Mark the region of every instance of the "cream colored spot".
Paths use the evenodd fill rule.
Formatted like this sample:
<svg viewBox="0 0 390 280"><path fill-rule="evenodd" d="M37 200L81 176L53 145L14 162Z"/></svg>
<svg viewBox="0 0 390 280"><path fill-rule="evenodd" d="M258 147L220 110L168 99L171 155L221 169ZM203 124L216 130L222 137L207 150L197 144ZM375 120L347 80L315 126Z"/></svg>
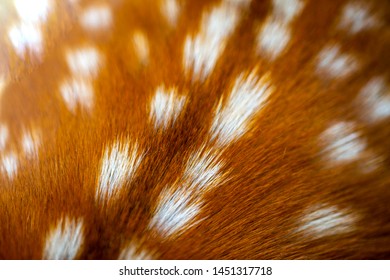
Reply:
<svg viewBox="0 0 390 280"><path fill-rule="evenodd" d="M284 51L290 40L290 32L289 28L284 24L279 23L281 22L269 20L263 26L259 33L257 38L258 50L259 53L265 53L268 57L268 58L272 60L279 56Z"/></svg>
<svg viewBox="0 0 390 280"><path fill-rule="evenodd" d="M67 217L65 219L61 218L56 227L50 231L46 239L45 246L43 254L43 259L66 260L75 259L79 254L84 241L83 224L82 220L71 219Z"/></svg>
<svg viewBox="0 0 390 280"><path fill-rule="evenodd" d="M72 74L77 78L92 78L96 77L101 66L102 62L102 58L99 51L93 47L85 47L81 48L70 50L66 53L66 60L69 68Z"/></svg>
<svg viewBox="0 0 390 280"><path fill-rule="evenodd" d="M384 157L377 154L372 151L367 151L361 161L359 161L359 165L360 171L364 174L368 174L376 171L380 169L383 165L385 161Z"/></svg>
<svg viewBox="0 0 390 280"><path fill-rule="evenodd" d="M33 1L29 0L14 0L15 9L20 19L20 21L9 28L8 33L9 40L14 48L16 53L20 58L24 58L27 51L29 54L37 57L41 57L43 53L43 37L41 29L42 24L47 20L48 14L51 8L51 0L37 0Z"/></svg>
<svg viewBox="0 0 390 280"><path fill-rule="evenodd" d="M350 122L339 122L332 125L326 130L322 133L320 137L320 141L324 147L322 151L325 160L329 162L330 166L334 164L343 164L358 160L364 153L367 145L365 140L361 137L359 132L356 129L354 124Z"/></svg>
<svg viewBox="0 0 390 280"><path fill-rule="evenodd" d="M136 245L136 244L131 243L129 244L121 250L118 259L121 260L152 260L154 259L152 255L150 253Z"/></svg>
<svg viewBox="0 0 390 280"><path fill-rule="evenodd" d="M13 26L8 30L8 36L13 47L16 53L20 58L24 58L26 52L29 51L29 54L38 57L42 56L43 50L43 40L41 30L39 26L27 23L20 23Z"/></svg>
<svg viewBox="0 0 390 280"><path fill-rule="evenodd" d="M238 139L246 133L250 127L250 122L256 114L262 110L266 105L269 97L273 90L270 84L268 75L258 78L255 72L252 72L248 74L242 74L237 78L229 95L224 101L224 97L222 97L215 112L210 130L212 139L216 139L218 146L225 146Z"/></svg>
<svg viewBox="0 0 390 280"><path fill-rule="evenodd" d="M111 27L113 19L112 11L108 5L98 5L94 6L91 6L84 10L81 15L80 20L82 27L86 30L91 32L102 31L106 31Z"/></svg>
<svg viewBox="0 0 390 280"><path fill-rule="evenodd" d="M205 79L213 70L218 59L224 50L228 39L235 29L241 14L241 9L239 9L237 5L231 5L227 2L223 2L219 6L212 9L211 12L204 13L202 19L202 24L199 32L195 37L189 36L185 39L183 61L184 67L187 72L193 72L193 78L198 79Z"/></svg>
<svg viewBox="0 0 390 280"><path fill-rule="evenodd" d="M117 140L111 147L107 147L104 153L101 164L98 187L95 198L101 202L111 199L117 195L123 187L125 183L133 178L143 158L143 153L139 152L139 148L137 142L132 145L126 141L121 141Z"/></svg>
<svg viewBox="0 0 390 280"><path fill-rule="evenodd" d="M373 123L381 121L390 117L390 90L385 81L384 77L374 77L366 83L366 84L361 90L359 94L357 99L358 105L362 105L363 110L358 113L366 120Z"/></svg>
<svg viewBox="0 0 390 280"><path fill-rule="evenodd" d="M167 20L170 25L174 26L176 23L179 15L180 9L180 2L177 0L162 0L160 8L161 10L161 12Z"/></svg>
<svg viewBox="0 0 390 280"><path fill-rule="evenodd" d="M185 182L183 187L190 189L199 194L217 186L222 183L223 179L223 174L221 173L222 163L218 151L213 150L202 148L192 154L187 163L184 175L183 181Z"/></svg>
<svg viewBox="0 0 390 280"><path fill-rule="evenodd" d="M167 238L174 235L187 230L195 224L194 220L200 211L202 203L200 201L192 199L192 192L181 189L175 190L177 191L166 190L162 192L159 199L153 216L148 227L157 229L163 237Z"/></svg>
<svg viewBox="0 0 390 280"><path fill-rule="evenodd" d="M257 50L259 54L265 54L269 60L274 60L284 52L291 38L291 28L290 26L292 21L301 11L303 7L302 1L298 0L273 0L273 9L272 13L261 27L257 37Z"/></svg>
<svg viewBox="0 0 390 280"><path fill-rule="evenodd" d="M339 28L347 30L349 33L354 34L365 30L374 28L379 26L379 21L377 17L371 13L369 8L366 3L360 2L351 2L344 6L339 23Z"/></svg>
<svg viewBox="0 0 390 280"><path fill-rule="evenodd" d="M239 6L244 7L248 7L252 1L253 0L222 0L227 3L226 4Z"/></svg>
<svg viewBox="0 0 390 280"><path fill-rule="evenodd" d="M0 76L0 101L2 97L5 89L7 85L7 82L5 78L1 75Z"/></svg>
<svg viewBox="0 0 390 280"><path fill-rule="evenodd" d="M31 131L27 131L23 134L22 139L22 146L24 153L28 158L37 157L38 155L38 151L40 144L40 138L38 132L35 130Z"/></svg>
<svg viewBox="0 0 390 280"><path fill-rule="evenodd" d="M340 79L344 78L350 75L358 69L359 65L358 61L351 55L342 53L338 45L329 45L322 49L318 56L317 65L317 70L318 74L326 76L324 78Z"/></svg>
<svg viewBox="0 0 390 280"><path fill-rule="evenodd" d="M174 123L179 116L182 110L185 103L186 98L177 94L176 88L165 89L164 87L160 86L156 91L151 103L150 114L150 118L154 123L156 128L161 127L165 129L170 125Z"/></svg>
<svg viewBox="0 0 390 280"><path fill-rule="evenodd" d="M203 146L191 155L186 165L184 173L180 179L176 181L171 188L167 188L161 193L152 218L149 224L149 228L157 230L164 238L170 238L186 231L204 219L197 219L203 205L203 195L211 189L216 187L224 181L225 177L221 172L222 164L218 151L209 149Z"/></svg>
<svg viewBox="0 0 390 280"><path fill-rule="evenodd" d="M19 161L17 156L14 152L10 152L2 157L1 164L1 169L3 173L6 173L9 179L13 179L16 175L17 174Z"/></svg>
<svg viewBox="0 0 390 280"><path fill-rule="evenodd" d="M133 46L136 53L140 62L143 64L147 64L149 57L149 43L147 38L145 34L138 30L134 32L132 40Z"/></svg>
<svg viewBox="0 0 390 280"><path fill-rule="evenodd" d="M82 109L83 109L90 113L92 110L93 106L94 92L92 82L87 79L69 79L64 82L60 87L60 91L63 98L67 107L72 113L76 113L77 106L80 105Z"/></svg>
<svg viewBox="0 0 390 280"><path fill-rule="evenodd" d="M352 214L349 210L345 209L340 209L334 206L321 205L317 205L306 210L306 212L302 219L301 224L298 230L314 238L319 238L334 235L347 233L353 231L357 219L356 215Z"/></svg>
<svg viewBox="0 0 390 280"><path fill-rule="evenodd" d="M273 17L277 19L286 23L288 23L292 21L297 15L301 13L302 9L303 9L304 3L302 0L272 0L273 6Z"/></svg>
<svg viewBox="0 0 390 280"><path fill-rule="evenodd" d="M94 96L93 79L97 77L99 71L103 63L102 55L100 53L95 47L85 47L66 51L66 61L70 70L72 77L65 80L60 86L60 91L67 107L72 113L76 112L77 105L80 105L82 109L89 113L92 112L94 101Z"/></svg>
<svg viewBox="0 0 390 280"><path fill-rule="evenodd" d="M37 24L46 21L49 12L51 7L52 1L50 0L13 0L15 8L21 20L26 23Z"/></svg>
<svg viewBox="0 0 390 280"><path fill-rule="evenodd" d="M2 151L4 150L6 146L8 141L9 135L8 127L6 125L2 124L0 126L0 151Z"/></svg>

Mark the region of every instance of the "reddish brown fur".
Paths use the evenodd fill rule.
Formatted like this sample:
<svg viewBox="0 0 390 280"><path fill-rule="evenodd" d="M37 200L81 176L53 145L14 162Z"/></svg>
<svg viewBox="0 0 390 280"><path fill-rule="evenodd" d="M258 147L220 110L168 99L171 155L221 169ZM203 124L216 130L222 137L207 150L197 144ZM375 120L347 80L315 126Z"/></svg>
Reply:
<svg viewBox="0 0 390 280"><path fill-rule="evenodd" d="M253 1L231 37L213 72L204 82L191 80L191 76L184 73L182 62L184 40L187 34L196 34L203 11L220 1L186 1L176 26L170 27L160 13L154 0L117 1L111 3L115 15L111 30L105 33L87 34L77 23L77 12L64 1L57 1L57 7L45 28L45 51L42 60L28 55L25 62L16 56L6 38L0 38L0 72L5 73L8 81L2 96L0 118L10 128L9 149L19 149L18 142L24 129L39 126L42 137L38 161L21 160L16 177L10 181L5 174L0 177L0 259L40 259L47 234L64 215L84 218L86 239L77 258L84 259L117 259L122 248L130 242L135 242L158 259L388 259L390 255L390 157L389 148L390 118L373 125L358 121L358 128L367 139L369 148L385 158L377 170L367 175L357 172L358 163L325 168L320 159L321 148L317 138L333 121L357 121L364 112L353 100L370 77L381 74L390 82L390 4L384 0L371 1L375 11L379 11L384 24L378 29L349 36L333 27L344 1L307 0L301 15L293 21L293 38L287 50L273 62L256 52L254 45L257 26L264 21L270 8L270 1ZM255 68L259 76L269 72L275 89L269 103L253 122L252 129L222 152L223 169L230 179L204 195L205 205L198 219L206 218L192 228L171 239L164 239L148 227L158 196L167 185L172 185L182 172L191 153L201 148L208 136L212 115L219 101L233 86L233 81L241 73ZM104 65L94 83L95 103L91 115L80 109L75 115L66 109L57 86L69 73L63 51L83 44L96 46L104 55ZM137 140L140 148L147 151L134 180L126 182L118 199L102 206L94 201L103 150L118 139ZM361 217L352 232L311 239L295 231L304 209L318 202L350 208ZM328 42L340 42L343 50L356 54L363 63L356 73L343 80L323 79L316 74L313 58ZM155 131L149 119L149 104L157 86L175 86L188 99L183 112L173 126L165 131ZM131 43L131 36L135 30L142 30L149 40L150 54L148 64L139 64ZM5 3L10 12L4 22L11 22L15 16L10 3ZM94 1L81 1L81 9ZM4 25L0 29L3 35Z"/></svg>

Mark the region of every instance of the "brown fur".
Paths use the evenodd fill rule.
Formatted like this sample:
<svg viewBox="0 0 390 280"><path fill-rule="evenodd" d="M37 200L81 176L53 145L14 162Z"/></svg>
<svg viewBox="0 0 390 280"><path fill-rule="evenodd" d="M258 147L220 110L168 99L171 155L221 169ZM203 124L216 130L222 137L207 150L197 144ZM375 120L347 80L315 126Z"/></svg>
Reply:
<svg viewBox="0 0 390 280"><path fill-rule="evenodd" d="M389 118L372 125L359 121L364 110L354 101L359 91L372 76L383 75L390 82L390 20L390 4L386 1L370 1L375 11L379 11L384 24L378 29L349 36L334 27L340 10L347 1L307 0L301 15L294 19L292 40L285 52L272 62L254 50L256 27L265 20L271 5L269 1L253 0L231 37L213 72L204 82L191 80L191 74L185 74L182 66L183 43L187 34L196 34L203 12L220 1L185 1L176 27L170 27L155 6L156 0L118 1L111 3L115 15L111 30L105 33L87 34L77 23L77 11L94 1L82 1L78 9L72 9L66 1L57 1L57 8L50 17L44 33L44 56L40 59L27 55L25 62L15 55L5 37L0 39L1 72L6 74L8 81L1 99L0 121L7 124L10 132L8 149L15 149L20 155L19 140L23 131L32 127L40 127L42 139L39 151L39 160L21 160L16 177L9 181L6 175L0 176L0 259L40 259L47 234L64 215L84 218L85 241L77 259L116 259L124 246L133 241L158 259L390 259L390 157L389 148L390 128ZM203 222L167 240L148 228L155 204L164 188L173 184L181 174L190 155L201 148L208 136L212 115L220 99L232 88L234 80L240 73L256 68L259 76L270 73L275 90L263 111L256 116L248 133L222 151L223 169L229 179L204 195L205 205L198 218ZM368 147L384 158L377 170L368 174L358 173L358 163L324 168L318 137L333 121L357 121L359 130L368 140ZM59 93L58 85L69 73L63 51L79 45L94 45L105 55L104 63L94 84L94 107L91 115L80 109L74 114L67 109ZM125 183L118 199L103 206L95 202L95 195L103 150L119 138L138 142L140 148L147 151L134 179ZM304 209L318 202L349 208L360 217L353 231L317 238L311 238L295 231ZM356 73L344 79L322 79L313 71L316 54L329 42L340 42L343 50L355 54L363 63ZM162 84L175 87L188 98L183 112L172 127L156 132L149 119L149 104L157 87ZM149 40L150 56L147 64L138 61L131 43L131 36L135 30L142 30ZM10 22L16 17L9 2L5 2L10 12L5 21Z"/></svg>

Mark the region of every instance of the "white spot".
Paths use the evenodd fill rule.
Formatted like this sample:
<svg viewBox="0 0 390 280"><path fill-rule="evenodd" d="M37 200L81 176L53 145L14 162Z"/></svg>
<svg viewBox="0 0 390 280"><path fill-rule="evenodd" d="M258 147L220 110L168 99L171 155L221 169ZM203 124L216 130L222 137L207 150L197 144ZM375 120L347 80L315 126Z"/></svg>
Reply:
<svg viewBox="0 0 390 280"><path fill-rule="evenodd" d="M77 77L89 78L93 78L97 76L101 63L101 56L99 52L96 48L90 47L84 47L86 48L81 48L74 50L68 51L66 55L66 60L69 68L72 74Z"/></svg>
<svg viewBox="0 0 390 280"><path fill-rule="evenodd" d="M221 163L215 151L206 149L203 147L191 155L188 161L182 178L174 183L174 187L170 189L165 189L161 194L153 216L148 227L157 229L163 237L169 237L176 234L179 234L197 224L201 221L195 219L199 213L203 204L202 199L203 194L212 188L220 184L223 180L223 175L220 171L221 167Z"/></svg>
<svg viewBox="0 0 390 280"><path fill-rule="evenodd" d="M93 105L94 93L93 86L91 81L83 79L71 79L66 81L60 86L60 91L67 107L72 113L76 113L76 107L78 104L89 113L92 109Z"/></svg>
<svg viewBox="0 0 390 280"><path fill-rule="evenodd" d="M42 35L40 27L34 24L24 23L20 23L11 27L8 31L8 36L14 48L16 53L20 58L24 58L26 52L29 50L32 55L38 56L38 57L42 55L43 49Z"/></svg>
<svg viewBox="0 0 390 280"><path fill-rule="evenodd" d="M355 34L364 30L374 28L379 25L379 21L374 15L370 15L369 8L361 3L351 2L344 7L339 24L339 28L345 29L352 34Z"/></svg>
<svg viewBox="0 0 390 280"><path fill-rule="evenodd" d="M277 58L281 54L288 44L291 38L290 22L300 13L303 7L302 1L298 0L273 0L273 13L267 19L260 29L259 33L257 37L257 48L259 53L265 53L268 57L268 59L273 60Z"/></svg>
<svg viewBox="0 0 390 280"><path fill-rule="evenodd" d="M368 174L373 172L379 169L385 161L385 158L382 156L377 155L377 154L372 151L368 151L359 163L359 167L361 172L364 174Z"/></svg>
<svg viewBox="0 0 390 280"><path fill-rule="evenodd" d="M50 0L37 0L33 1L29 0L14 0L14 5L17 13L20 19L20 22L12 26L8 31L8 36L14 48L16 53L20 58L24 58L26 52L29 51L31 55L39 57L42 55L43 49L43 38L41 29L41 25L47 20L48 13L50 9Z"/></svg>
<svg viewBox="0 0 390 280"><path fill-rule="evenodd" d="M239 7L243 7L244 8L249 6L252 1L253 0L222 0L227 3L225 4L235 5Z"/></svg>
<svg viewBox="0 0 390 280"><path fill-rule="evenodd" d="M357 70L359 64L353 56L341 53L340 48L337 44L332 46L327 46L319 53L318 58L317 70L320 74L324 74L330 78L343 78L348 76Z"/></svg>
<svg viewBox="0 0 390 280"><path fill-rule="evenodd" d="M46 21L48 13L50 9L50 2L52 1L46 0L14 0L14 5L17 12L22 22L33 24L38 24L42 22Z"/></svg>
<svg viewBox="0 0 390 280"><path fill-rule="evenodd" d="M1 100L4 90L6 87L7 83L5 78L1 75L0 76L0 100Z"/></svg>
<svg viewBox="0 0 390 280"><path fill-rule="evenodd" d="M163 87L158 87L152 101L151 102L150 117L154 122L155 128L162 127L165 129L177 119L181 112L185 103L186 98L183 96L178 96L175 88L171 88L167 90Z"/></svg>
<svg viewBox="0 0 390 280"><path fill-rule="evenodd" d="M121 251L118 258L120 260L153 260L154 258L145 250L141 249L133 244L130 244L121 250Z"/></svg>
<svg viewBox="0 0 390 280"><path fill-rule="evenodd" d="M365 119L370 122L375 122L380 121L386 118L390 117L390 91L385 82L384 77L374 77L362 88L359 94L358 99L359 103L363 104L364 112L361 113Z"/></svg>
<svg viewBox="0 0 390 280"><path fill-rule="evenodd" d="M65 218L66 219L61 218L56 227L56 228L51 230L46 239L46 241L43 256L44 259L53 259L57 260L64 259L75 259L79 253L80 249L83 244L84 240L83 227L83 222L80 220Z"/></svg>
<svg viewBox="0 0 390 280"><path fill-rule="evenodd" d="M340 234L349 232L353 230L353 226L356 220L356 217L350 213L341 210L333 206L328 206L321 205L308 209L305 215L302 220L302 224L299 230L318 238L326 236Z"/></svg>
<svg viewBox="0 0 390 280"><path fill-rule="evenodd" d="M224 146L236 140L242 136L249 128L250 122L254 115L263 109L272 91L272 88L268 80L268 75L264 76L260 79L257 78L254 72L253 72L246 76L242 74L237 78L231 91L225 102L222 97L216 110L210 130L212 138L217 140L217 145Z"/></svg>
<svg viewBox="0 0 390 280"><path fill-rule="evenodd" d="M112 24L113 19L112 18L112 12L109 6L104 5L100 5L98 6L92 6L83 11L80 18L80 22L83 28L89 31L93 32L102 30L106 30L110 28Z"/></svg>
<svg viewBox="0 0 390 280"><path fill-rule="evenodd" d="M130 148L130 144L126 142L117 141L110 147L105 150L102 161L97 192L96 193L96 199L101 201L113 198L121 189L125 183L127 181L132 179L142 160L143 154L139 154L137 142Z"/></svg>
<svg viewBox="0 0 390 280"><path fill-rule="evenodd" d="M160 196L156 209L148 227L151 228L156 228L160 232L163 237L168 237L181 232L187 230L195 224L193 220L198 214L200 210L201 204L199 201L195 201L191 199L192 192L189 192L179 189L173 192L169 190L165 190Z"/></svg>
<svg viewBox="0 0 390 280"><path fill-rule="evenodd" d="M192 71L195 78L205 79L213 69L219 57L224 50L228 38L234 30L239 20L240 9L237 8L237 5L230 5L223 2L221 5L214 9L209 13L203 15L202 20L202 24L199 33L194 37L188 36L185 41L184 48L184 66L186 71Z"/></svg>
<svg viewBox="0 0 390 280"><path fill-rule="evenodd" d="M39 156L38 155L38 149L40 144L40 140L37 132L35 131L31 131L33 132L25 132L22 137L22 147L25 154L28 158L35 157Z"/></svg>
<svg viewBox="0 0 390 280"><path fill-rule="evenodd" d="M177 0L162 0L161 6L160 8L163 15L167 20L169 24L173 26L176 24L179 14L180 10L180 6Z"/></svg>
<svg viewBox="0 0 390 280"><path fill-rule="evenodd" d="M273 17L280 21L287 23L291 22L302 10L303 6L303 2L300 0L272 0L274 9L273 12Z"/></svg>
<svg viewBox="0 0 390 280"><path fill-rule="evenodd" d="M60 87L60 91L65 102L69 110L74 113L78 104L89 112L91 112L93 105L94 93L92 79L96 77L102 62L101 56L98 50L92 47L86 47L66 52L66 60L70 71L74 78L66 80Z"/></svg>
<svg viewBox="0 0 390 280"><path fill-rule="evenodd" d="M134 32L132 40L133 46L136 53L141 63L146 64L149 58L149 45L148 40L144 33L138 30Z"/></svg>
<svg viewBox="0 0 390 280"><path fill-rule="evenodd" d="M204 191L216 186L222 182L222 175L220 171L222 165L215 151L209 150L202 148L193 154L192 154L188 161L184 174L184 181L187 186L193 191L197 192Z"/></svg>
<svg viewBox="0 0 390 280"><path fill-rule="evenodd" d="M6 173L8 175L9 179L11 179L17 174L18 166L18 159L16 154L12 152L2 157L1 166L2 171Z"/></svg>
<svg viewBox="0 0 390 280"><path fill-rule="evenodd" d="M1 124L0 127L0 151L3 151L5 148L6 147L9 135L8 127L3 124Z"/></svg>
<svg viewBox="0 0 390 280"><path fill-rule="evenodd" d="M80 4L80 0L67 0L67 1L71 6L76 7Z"/></svg>
<svg viewBox="0 0 390 280"><path fill-rule="evenodd" d="M333 163L348 163L356 160L360 158L366 148L366 142L361 138L359 133L355 131L355 124L348 122L338 122L330 127L325 131L321 134L320 139L325 145L323 152L326 159L327 159Z"/></svg>
<svg viewBox="0 0 390 280"><path fill-rule="evenodd" d="M259 33L257 38L258 52L267 54L271 60L272 60L279 56L286 47L290 39L290 31L288 26L277 21L268 20L262 27Z"/></svg>

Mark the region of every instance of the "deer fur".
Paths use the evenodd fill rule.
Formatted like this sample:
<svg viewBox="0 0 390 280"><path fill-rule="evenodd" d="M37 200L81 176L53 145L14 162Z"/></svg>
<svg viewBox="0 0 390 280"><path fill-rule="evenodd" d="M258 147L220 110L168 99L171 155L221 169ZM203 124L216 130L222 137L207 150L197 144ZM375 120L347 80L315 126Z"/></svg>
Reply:
<svg viewBox="0 0 390 280"><path fill-rule="evenodd" d="M0 76L1 107L0 116L0 259L388 259L390 254L390 3L386 1L328 0L131 0L67 0L1 1Z"/></svg>

